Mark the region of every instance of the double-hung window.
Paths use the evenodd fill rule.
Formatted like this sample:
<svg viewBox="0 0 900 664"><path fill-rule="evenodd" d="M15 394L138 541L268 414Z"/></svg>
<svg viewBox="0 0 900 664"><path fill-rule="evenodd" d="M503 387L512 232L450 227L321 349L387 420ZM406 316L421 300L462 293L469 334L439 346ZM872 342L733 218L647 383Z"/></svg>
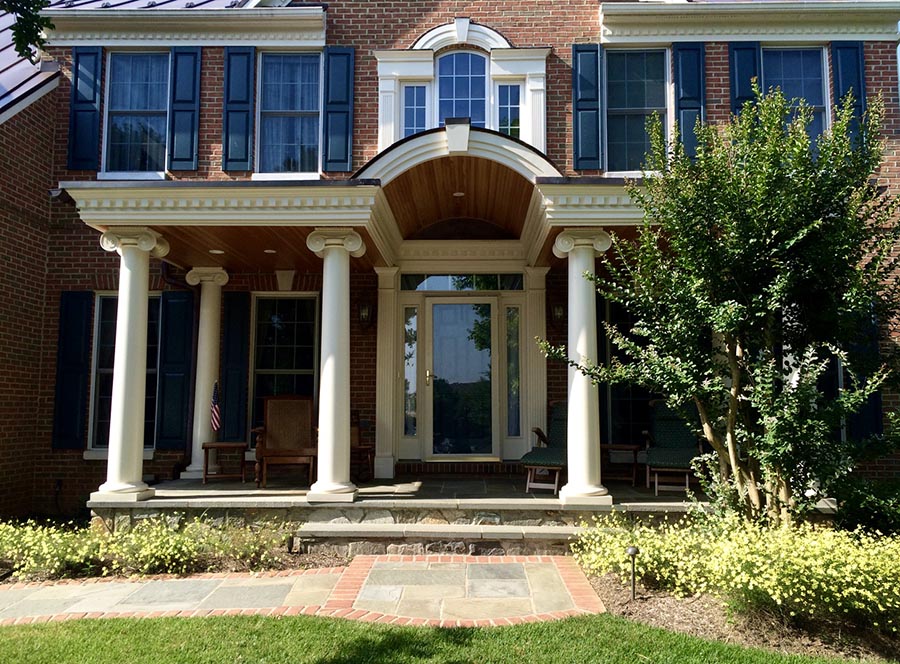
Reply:
<svg viewBox="0 0 900 664"><path fill-rule="evenodd" d="M823 52L822 48L763 48L762 53L762 76L763 90L779 87L787 99L804 99L812 110L812 120L808 130L813 139L824 131L826 122L826 96L824 75Z"/></svg>
<svg viewBox="0 0 900 664"><path fill-rule="evenodd" d="M640 51L620 51L608 50L606 57L606 121L607 171L640 171L650 147L645 125L652 114L660 115L663 127L667 127L667 95L666 52L662 50Z"/></svg>
<svg viewBox="0 0 900 664"><path fill-rule="evenodd" d="M424 84L408 84L403 86L403 125L402 136L407 137L423 131L429 128L428 115L429 111L428 96L428 86Z"/></svg>
<svg viewBox="0 0 900 664"><path fill-rule="evenodd" d="M497 130L502 133L515 138L520 138L521 106L521 85L517 84L500 83L497 87Z"/></svg>
<svg viewBox="0 0 900 664"><path fill-rule="evenodd" d="M94 449L108 449L117 317L117 296L101 295L96 300L96 320L94 338L94 370L92 380L92 394L90 447ZM144 448L154 448L155 431L160 315L160 298L152 295L149 300L147 336L147 362L144 425Z"/></svg>
<svg viewBox="0 0 900 664"><path fill-rule="evenodd" d="M265 54L261 56L258 151L258 171L264 173L317 173L320 169L320 159L321 57L319 53Z"/></svg>
<svg viewBox="0 0 900 664"><path fill-rule="evenodd" d="M167 122L169 87L169 53L110 53L109 60L105 168L109 172L161 172L166 170Z"/></svg>

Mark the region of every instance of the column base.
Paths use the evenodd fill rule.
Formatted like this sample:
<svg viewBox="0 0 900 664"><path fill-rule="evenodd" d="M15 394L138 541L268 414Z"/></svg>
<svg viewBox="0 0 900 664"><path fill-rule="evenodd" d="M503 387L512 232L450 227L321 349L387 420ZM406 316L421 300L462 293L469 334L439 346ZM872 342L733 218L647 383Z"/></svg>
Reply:
<svg viewBox="0 0 900 664"><path fill-rule="evenodd" d="M352 483L336 483L314 482L306 496L307 502L312 503L332 503L336 502L345 503L350 503L354 502L358 493L357 487Z"/></svg>
<svg viewBox="0 0 900 664"><path fill-rule="evenodd" d="M91 492L89 502L139 502L147 500L155 496L155 490L142 483L143 489L138 485L134 485L127 489L123 488L118 489L110 487L108 483L100 486L98 491Z"/></svg>
<svg viewBox="0 0 900 664"><path fill-rule="evenodd" d="M395 462L394 457L389 455L390 456L376 456L374 462L374 477L377 479L393 479L395 475Z"/></svg>
<svg viewBox="0 0 900 664"><path fill-rule="evenodd" d="M594 485L574 486L570 483L560 488L559 497L561 504L606 505L612 505L612 497L609 493L607 488L600 485Z"/></svg>

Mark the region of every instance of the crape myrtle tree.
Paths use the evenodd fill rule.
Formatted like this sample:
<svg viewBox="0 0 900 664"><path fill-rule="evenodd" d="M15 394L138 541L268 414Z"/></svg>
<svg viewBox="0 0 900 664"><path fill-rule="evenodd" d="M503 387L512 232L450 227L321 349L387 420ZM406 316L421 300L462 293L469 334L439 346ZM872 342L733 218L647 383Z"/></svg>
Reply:
<svg viewBox="0 0 900 664"><path fill-rule="evenodd" d="M778 89L763 96L757 88L756 99L725 127L698 125L696 157L687 156L677 136L668 142L658 119L650 123L651 148L642 183L630 183L628 193L645 214L635 241L616 238L599 275L589 275L604 297L631 312L634 322L621 329L608 325L607 333L618 354L606 366L572 363L596 382L637 384L658 393L691 422L715 454L707 460L711 494L750 518L788 524L851 470L864 443L891 441L891 435L863 442L841 433L843 426L892 375L887 355L870 352L880 336L891 338L898 310L896 201L873 183L883 150L879 132L884 105L873 99L863 120L854 117L849 99L835 112L831 128L812 141L807 133L812 111L800 100L787 101ZM566 359L565 349L542 345L549 354ZM841 389L825 388L841 374Z"/></svg>
<svg viewBox="0 0 900 664"><path fill-rule="evenodd" d="M32 61L37 60L34 48L41 48L45 42L42 33L44 29L53 27L49 19L40 15L39 12L50 4L50 0L0 0L0 13L5 12L11 13L16 19L12 28L13 40L16 51L19 55Z"/></svg>

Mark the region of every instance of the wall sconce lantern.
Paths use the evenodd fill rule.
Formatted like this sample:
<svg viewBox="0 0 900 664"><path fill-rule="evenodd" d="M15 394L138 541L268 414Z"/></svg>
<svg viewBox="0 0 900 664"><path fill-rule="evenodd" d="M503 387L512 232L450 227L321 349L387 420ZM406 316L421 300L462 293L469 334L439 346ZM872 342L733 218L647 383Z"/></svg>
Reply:
<svg viewBox="0 0 900 664"><path fill-rule="evenodd" d="M551 305L551 321L552 325L556 330L563 326L565 319L565 307L563 303L558 302Z"/></svg>
<svg viewBox="0 0 900 664"><path fill-rule="evenodd" d="M368 302L360 302L358 306L358 318L361 328L366 329L370 328L374 321L374 308L372 304Z"/></svg>

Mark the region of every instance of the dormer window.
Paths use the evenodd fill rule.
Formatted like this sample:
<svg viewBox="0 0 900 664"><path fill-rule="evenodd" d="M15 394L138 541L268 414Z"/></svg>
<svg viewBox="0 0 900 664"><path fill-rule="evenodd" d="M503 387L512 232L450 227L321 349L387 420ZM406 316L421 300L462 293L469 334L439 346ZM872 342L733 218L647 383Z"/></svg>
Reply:
<svg viewBox="0 0 900 664"><path fill-rule="evenodd" d="M545 85L547 48L514 48L502 35L487 27L460 18L426 32L409 49L374 52L378 64L379 86L379 150L384 150L396 141L423 131L444 126L447 118L468 118L473 127L491 129L522 140L542 151L546 148L546 104ZM473 50L446 49L453 46L468 46Z"/></svg>

